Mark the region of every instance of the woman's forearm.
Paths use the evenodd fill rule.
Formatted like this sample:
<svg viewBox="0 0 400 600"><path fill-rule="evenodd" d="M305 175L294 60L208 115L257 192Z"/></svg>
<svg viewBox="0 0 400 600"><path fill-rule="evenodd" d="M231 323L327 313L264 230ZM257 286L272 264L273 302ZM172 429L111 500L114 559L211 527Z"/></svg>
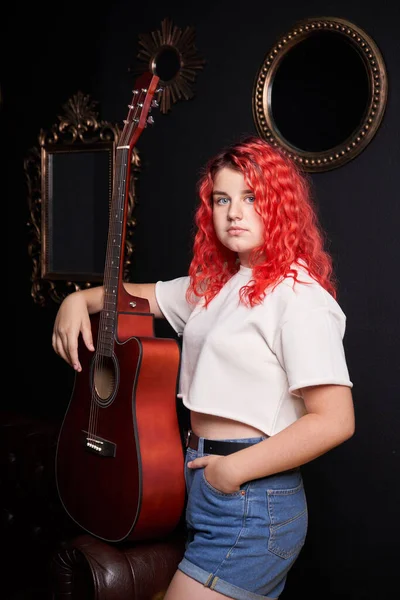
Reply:
<svg viewBox="0 0 400 600"><path fill-rule="evenodd" d="M82 296L86 303L89 314L93 314L98 312L102 310L103 306L104 296L104 290L103 286L98 286L89 288L76 292Z"/></svg>
<svg viewBox="0 0 400 600"><path fill-rule="evenodd" d="M308 413L280 432L255 445L225 457L227 467L232 474L234 481L239 485L247 481L263 477L300 466L313 460L350 438L354 432L354 411L351 393L349 388L342 388L334 411Z"/></svg>

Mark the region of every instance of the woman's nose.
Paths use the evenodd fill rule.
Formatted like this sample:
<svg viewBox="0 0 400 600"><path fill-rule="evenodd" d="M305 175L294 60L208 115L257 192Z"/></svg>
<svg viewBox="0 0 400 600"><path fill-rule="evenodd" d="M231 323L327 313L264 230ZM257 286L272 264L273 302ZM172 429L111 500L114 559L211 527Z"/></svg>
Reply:
<svg viewBox="0 0 400 600"><path fill-rule="evenodd" d="M231 220L241 219L242 217L242 211L241 207L240 202L236 202L232 200L229 206L228 217Z"/></svg>

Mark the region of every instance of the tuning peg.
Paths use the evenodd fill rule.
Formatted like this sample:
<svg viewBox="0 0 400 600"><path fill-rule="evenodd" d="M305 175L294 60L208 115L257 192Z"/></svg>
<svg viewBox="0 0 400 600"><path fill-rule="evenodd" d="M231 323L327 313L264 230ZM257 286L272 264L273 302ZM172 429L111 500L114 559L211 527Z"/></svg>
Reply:
<svg viewBox="0 0 400 600"><path fill-rule="evenodd" d="M164 89L165 88L160 87L156 89L156 93L161 93Z"/></svg>
<svg viewBox="0 0 400 600"><path fill-rule="evenodd" d="M153 99L151 105L152 107L157 108L159 107L159 102L158 104L157 100Z"/></svg>
<svg viewBox="0 0 400 600"><path fill-rule="evenodd" d="M154 120L152 116L149 116L147 120L147 123L151 125L155 124L154 123Z"/></svg>

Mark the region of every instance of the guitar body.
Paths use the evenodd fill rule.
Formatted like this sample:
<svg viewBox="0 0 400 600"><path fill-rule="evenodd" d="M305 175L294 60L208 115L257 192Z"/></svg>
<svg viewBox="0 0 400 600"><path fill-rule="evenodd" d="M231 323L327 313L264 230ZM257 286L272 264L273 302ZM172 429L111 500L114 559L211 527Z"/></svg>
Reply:
<svg viewBox="0 0 400 600"><path fill-rule="evenodd" d="M76 374L73 392L59 435L56 458L56 478L59 495L66 511L75 522L91 534L108 541L139 540L159 537L167 534L175 528L182 514L185 497L185 487L183 471L184 457L176 407L176 390L181 352L176 341L148 336L129 337L129 329L139 329L138 318L149 320L144 316L124 314L121 318L119 337L123 340L114 342L114 354L106 360L87 350L80 337L79 350L82 372ZM98 332L98 314L91 317L95 347L99 347ZM93 440L93 449L87 442ZM100 397L95 390L100 389Z"/></svg>

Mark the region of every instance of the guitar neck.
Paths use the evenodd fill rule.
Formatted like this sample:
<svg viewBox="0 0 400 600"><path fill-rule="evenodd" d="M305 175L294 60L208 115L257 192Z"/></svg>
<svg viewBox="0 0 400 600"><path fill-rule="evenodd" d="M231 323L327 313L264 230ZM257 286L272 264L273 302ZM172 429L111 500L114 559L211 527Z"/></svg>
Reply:
<svg viewBox="0 0 400 600"><path fill-rule="evenodd" d="M115 334L117 327L118 290L122 287L127 216L132 152L137 140L148 123L153 123L153 118L148 116L153 106L158 106L153 97L157 90L159 77L150 73L145 73L137 80L129 110L116 151L115 169L113 183L113 191L109 217L109 224L104 275L104 305L100 320L99 332L100 352L105 355L112 355Z"/></svg>
<svg viewBox="0 0 400 600"><path fill-rule="evenodd" d="M125 243L126 218L127 185L130 176L129 161L129 148L117 148L112 199L109 216L109 224L103 284L104 288L104 304L102 313L101 326L102 332L100 337L101 343L101 353L107 355L111 354L116 327L117 311L118 289L123 276L124 251Z"/></svg>
<svg viewBox="0 0 400 600"><path fill-rule="evenodd" d="M116 310L117 294L118 287L123 277L124 252L125 242L130 172L130 152L128 148L118 147L116 153L116 160L112 199L109 217L109 225L104 276L104 282L105 294L104 305L109 311Z"/></svg>

